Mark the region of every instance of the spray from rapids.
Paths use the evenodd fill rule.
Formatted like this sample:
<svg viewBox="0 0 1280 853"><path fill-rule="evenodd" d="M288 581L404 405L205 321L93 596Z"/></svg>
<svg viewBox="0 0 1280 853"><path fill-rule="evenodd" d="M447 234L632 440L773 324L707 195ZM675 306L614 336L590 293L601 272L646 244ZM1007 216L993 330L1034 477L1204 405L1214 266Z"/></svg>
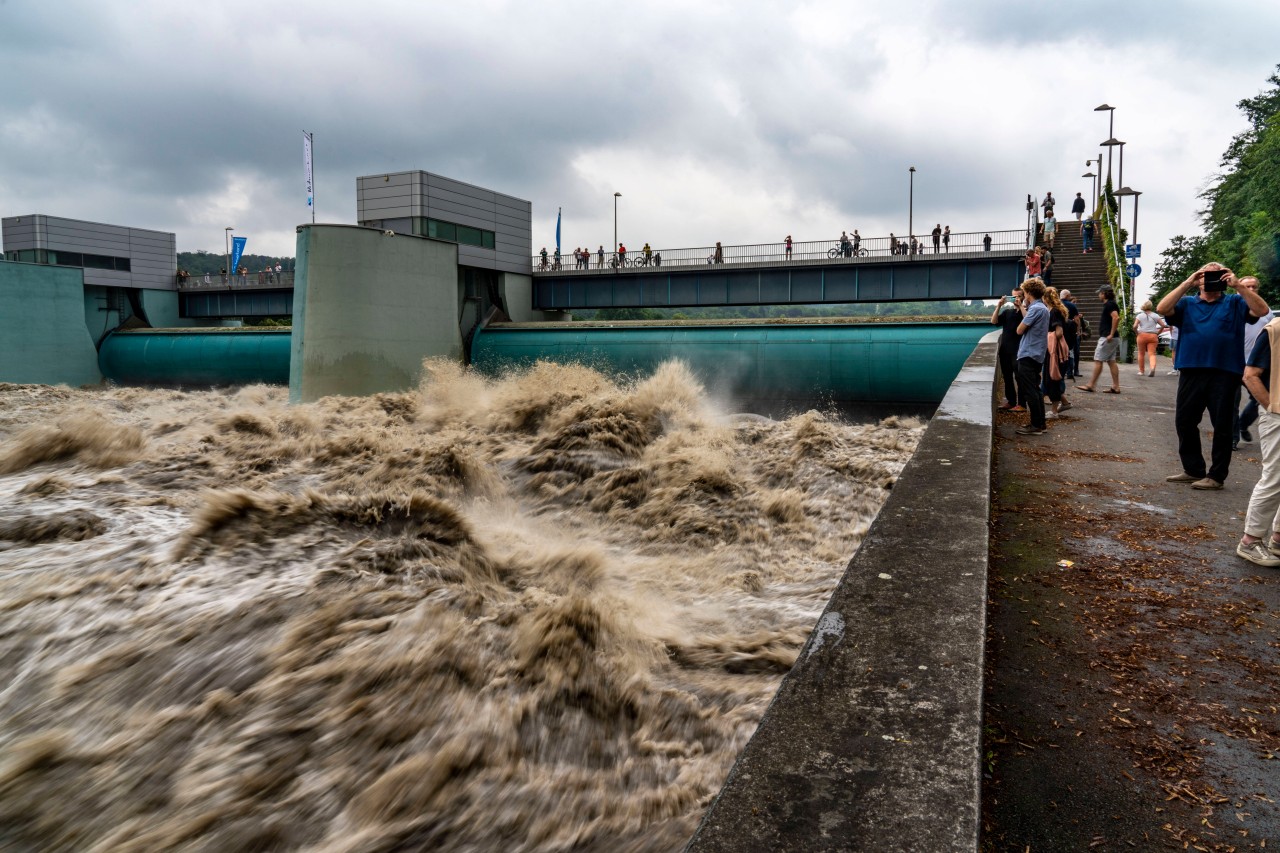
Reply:
<svg viewBox="0 0 1280 853"><path fill-rule="evenodd" d="M751 733L922 431L914 418L855 426L813 411L782 421L723 415L681 363L667 363L651 376L621 385L587 368L544 363L501 380L484 380L449 363L427 362L419 390L289 407L282 388L193 393L132 389L85 391L0 384L0 839L16 849L117 850L677 850L684 844Z"/></svg>

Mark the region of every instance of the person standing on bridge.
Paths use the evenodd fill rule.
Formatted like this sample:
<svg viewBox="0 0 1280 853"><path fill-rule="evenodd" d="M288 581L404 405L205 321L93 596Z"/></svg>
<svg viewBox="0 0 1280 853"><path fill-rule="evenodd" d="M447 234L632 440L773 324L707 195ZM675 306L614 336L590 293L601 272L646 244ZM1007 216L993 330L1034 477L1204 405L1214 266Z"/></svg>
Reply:
<svg viewBox="0 0 1280 853"><path fill-rule="evenodd" d="M1082 217L1086 208L1086 204L1081 193L1078 192L1072 206L1072 212L1075 216L1078 222L1078 227L1083 228Z"/></svg>
<svg viewBox="0 0 1280 853"><path fill-rule="evenodd" d="M785 254L788 261L791 259L792 255L793 243L791 234L785 238Z"/></svg>
<svg viewBox="0 0 1280 853"><path fill-rule="evenodd" d="M1267 316L1271 311L1261 296L1247 286L1240 287L1231 269L1212 261L1195 272L1161 299L1156 310L1181 331L1175 366L1179 373L1175 418L1182 472L1165 478L1170 482L1189 482L1195 489L1221 490L1229 472L1236 391L1244 372L1243 346L1246 322L1250 319ZM1202 453L1199 424L1207 409L1213 429L1210 465L1207 470ZM1187 296L1190 289L1199 288L1198 296ZM1238 289L1236 294L1224 294L1229 287Z"/></svg>
<svg viewBox="0 0 1280 853"><path fill-rule="evenodd" d="M944 227L942 238L942 240L944 247L944 252L949 253L949 247L951 232L950 225Z"/></svg>
<svg viewBox="0 0 1280 853"><path fill-rule="evenodd" d="M932 238L934 253L939 253L942 234L942 227L939 222L932 231Z"/></svg>
<svg viewBox="0 0 1280 853"><path fill-rule="evenodd" d="M899 242L895 235L891 231L890 238L890 247L891 255L895 255L899 254Z"/></svg>
<svg viewBox="0 0 1280 853"><path fill-rule="evenodd" d="M856 227L853 231L852 242L853 240L853 253L855 256L859 255L861 237Z"/></svg>
<svg viewBox="0 0 1280 853"><path fill-rule="evenodd" d="M605 255L602 244L599 244L598 253L598 266L602 269L605 265Z"/></svg>
<svg viewBox="0 0 1280 853"><path fill-rule="evenodd" d="M717 241L715 245L714 258L714 264L724 264L724 258L721 242Z"/></svg>
<svg viewBox="0 0 1280 853"><path fill-rule="evenodd" d="M1042 435L1046 430L1046 413L1041 387L1042 366L1047 353L1050 314L1048 308L1041 300L1045 287L1039 279L1028 279L1020 286L1023 293L1023 318L1016 330L1020 338L1018 350L1017 377L1020 394L1024 397L1030 416L1029 424L1015 430L1020 435Z"/></svg>
<svg viewBox="0 0 1280 853"><path fill-rule="evenodd" d="M1272 319L1258 337L1247 359L1243 377L1244 385L1260 408L1258 427L1262 467L1261 474L1252 492L1245 517L1244 531L1236 550L1237 555L1255 564L1270 567L1280 567L1280 453L1280 387L1276 386L1274 379L1280 372L1271 370L1273 351L1280 352L1280 320Z"/></svg>
<svg viewBox="0 0 1280 853"><path fill-rule="evenodd" d="M990 234L986 234L983 239L983 252L991 252L992 238Z"/></svg>

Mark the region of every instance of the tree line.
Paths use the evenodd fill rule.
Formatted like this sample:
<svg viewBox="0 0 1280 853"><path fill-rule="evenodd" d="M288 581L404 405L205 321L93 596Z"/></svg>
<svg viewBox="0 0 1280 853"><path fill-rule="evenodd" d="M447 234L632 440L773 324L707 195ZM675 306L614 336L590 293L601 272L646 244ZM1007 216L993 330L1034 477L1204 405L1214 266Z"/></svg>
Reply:
<svg viewBox="0 0 1280 853"><path fill-rule="evenodd" d="M1250 123L1247 129L1233 138L1224 153L1211 185L1200 194L1206 205L1198 214L1204 233L1190 236L1178 235L1172 238L1156 267L1153 280L1156 301L1206 262L1219 261L1234 271L1237 276L1254 275L1260 280L1260 293L1272 306L1280 305L1280 64L1267 81L1271 87L1254 97L1241 100L1237 105Z"/></svg>
<svg viewBox="0 0 1280 853"><path fill-rule="evenodd" d="M207 274L219 274L228 262L225 254L201 250L194 252L177 252L177 268L195 276ZM239 264L255 274L268 266L273 267L279 262L285 271L292 271L294 267L294 258L250 254L246 254L241 257Z"/></svg>

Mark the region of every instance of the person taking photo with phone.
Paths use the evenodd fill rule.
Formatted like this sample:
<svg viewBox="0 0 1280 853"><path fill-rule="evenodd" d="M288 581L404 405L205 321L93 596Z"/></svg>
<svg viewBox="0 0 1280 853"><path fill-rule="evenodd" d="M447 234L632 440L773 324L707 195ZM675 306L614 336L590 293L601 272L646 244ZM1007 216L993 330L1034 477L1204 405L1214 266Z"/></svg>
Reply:
<svg viewBox="0 0 1280 853"><path fill-rule="evenodd" d="M1207 263L1161 299L1155 310L1181 331L1174 367L1179 371L1175 418L1182 472L1166 477L1168 482L1190 483L1194 489L1221 490L1229 472L1236 393L1244 373L1244 335L1247 322L1270 314L1269 306L1255 291L1245 287L1229 296L1225 291L1238 283L1232 271L1217 262ZM1207 408L1213 429L1210 464L1206 470L1198 427ZM1198 289L1197 295L1186 295L1193 289Z"/></svg>

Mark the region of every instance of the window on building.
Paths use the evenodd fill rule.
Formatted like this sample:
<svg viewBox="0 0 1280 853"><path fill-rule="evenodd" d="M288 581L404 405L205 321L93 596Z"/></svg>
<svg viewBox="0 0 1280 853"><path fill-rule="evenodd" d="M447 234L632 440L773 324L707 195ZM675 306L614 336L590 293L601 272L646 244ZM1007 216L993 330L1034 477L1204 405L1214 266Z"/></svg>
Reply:
<svg viewBox="0 0 1280 853"><path fill-rule="evenodd" d="M426 225L425 232L427 236L432 238L487 248L495 248L495 232L429 218L425 220Z"/></svg>

